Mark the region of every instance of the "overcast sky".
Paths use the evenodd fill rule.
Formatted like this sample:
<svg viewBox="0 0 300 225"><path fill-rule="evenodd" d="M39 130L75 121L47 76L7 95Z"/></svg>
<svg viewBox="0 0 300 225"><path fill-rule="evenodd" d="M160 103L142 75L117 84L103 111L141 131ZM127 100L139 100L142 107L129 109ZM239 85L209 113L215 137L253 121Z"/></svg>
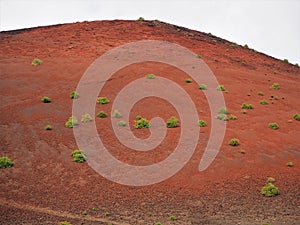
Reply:
<svg viewBox="0 0 300 225"><path fill-rule="evenodd" d="M205 32L210 32L215 35L228 40L242 45L246 44L250 47L267 54L280 59L287 59L291 62L300 64L300 0L185 0L75 0L0 0L0 31L47 25L83 21L121 19L127 19L134 20L141 16L147 19L156 19L189 28Z"/></svg>

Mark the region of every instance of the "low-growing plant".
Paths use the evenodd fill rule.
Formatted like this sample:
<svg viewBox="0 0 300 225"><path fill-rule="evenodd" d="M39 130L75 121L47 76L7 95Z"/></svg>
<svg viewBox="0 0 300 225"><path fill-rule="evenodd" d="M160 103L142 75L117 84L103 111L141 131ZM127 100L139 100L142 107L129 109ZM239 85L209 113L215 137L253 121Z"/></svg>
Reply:
<svg viewBox="0 0 300 225"><path fill-rule="evenodd" d="M0 168L9 168L13 166L14 165L13 161L10 161L12 160L8 157L0 157Z"/></svg>
<svg viewBox="0 0 300 225"><path fill-rule="evenodd" d="M122 127L126 126L126 122L123 120L122 120L118 122L118 126L122 126Z"/></svg>
<svg viewBox="0 0 300 225"><path fill-rule="evenodd" d="M150 126L149 120L148 120L145 118L143 118L137 117L137 120L135 120L134 127L134 128L139 129L145 128L149 128Z"/></svg>
<svg viewBox="0 0 300 225"><path fill-rule="evenodd" d="M207 86L204 84L200 84L199 87L199 89L203 90L207 90Z"/></svg>
<svg viewBox="0 0 300 225"><path fill-rule="evenodd" d="M299 68L299 64L297 63L295 63L295 67Z"/></svg>
<svg viewBox="0 0 300 225"><path fill-rule="evenodd" d="M176 221L177 219L177 217L175 216L170 216L170 220L172 221Z"/></svg>
<svg viewBox="0 0 300 225"><path fill-rule="evenodd" d="M271 183L275 182L275 178L271 177L268 177L267 179L267 183Z"/></svg>
<svg viewBox="0 0 300 225"><path fill-rule="evenodd" d="M199 54L197 54L196 56L197 58L201 58L203 57Z"/></svg>
<svg viewBox="0 0 300 225"><path fill-rule="evenodd" d="M92 211L97 211L97 209L98 208L94 207L93 206Z"/></svg>
<svg viewBox="0 0 300 225"><path fill-rule="evenodd" d="M258 92L259 97L260 96L264 96L264 93L262 92Z"/></svg>
<svg viewBox="0 0 300 225"><path fill-rule="evenodd" d="M97 103L100 104L108 104L110 102L107 97L98 97L97 99Z"/></svg>
<svg viewBox="0 0 300 225"><path fill-rule="evenodd" d="M203 120L199 120L198 122L198 126L203 127L207 126L207 123Z"/></svg>
<svg viewBox="0 0 300 225"><path fill-rule="evenodd" d="M260 104L265 105L267 105L269 103L264 99L260 101Z"/></svg>
<svg viewBox="0 0 300 225"><path fill-rule="evenodd" d="M41 101L44 103L50 103L51 101L51 99L49 97L45 96L43 97L42 97Z"/></svg>
<svg viewBox="0 0 300 225"><path fill-rule="evenodd" d="M73 99L78 99L79 98L79 94L75 91L72 91L70 94L70 98Z"/></svg>
<svg viewBox="0 0 300 225"><path fill-rule="evenodd" d="M145 77L147 77L147 79L154 79L155 77L155 75L153 74L149 74Z"/></svg>
<svg viewBox="0 0 300 225"><path fill-rule="evenodd" d="M219 114L216 118L223 121L228 121L229 120L227 115L223 114Z"/></svg>
<svg viewBox="0 0 300 225"><path fill-rule="evenodd" d="M160 222L156 222L155 225L162 225L162 223Z"/></svg>
<svg viewBox="0 0 300 225"><path fill-rule="evenodd" d="M243 103L241 107L243 109L253 109L253 106L252 105L247 103Z"/></svg>
<svg viewBox="0 0 300 225"><path fill-rule="evenodd" d="M276 89L279 89L279 84L277 83L273 83L270 88L278 90Z"/></svg>
<svg viewBox="0 0 300 225"><path fill-rule="evenodd" d="M246 45L245 43L244 48L248 49L249 48L247 44Z"/></svg>
<svg viewBox="0 0 300 225"><path fill-rule="evenodd" d="M225 108L220 108L219 110L219 114L229 114L229 111Z"/></svg>
<svg viewBox="0 0 300 225"><path fill-rule="evenodd" d="M279 129L279 125L276 123L269 123L269 128L274 129L272 130L276 130Z"/></svg>
<svg viewBox="0 0 300 225"><path fill-rule="evenodd" d="M44 130L52 130L52 126L50 125L46 125L44 128Z"/></svg>
<svg viewBox="0 0 300 225"><path fill-rule="evenodd" d="M143 21L146 20L142 17L139 17L138 20L139 21Z"/></svg>
<svg viewBox="0 0 300 225"><path fill-rule="evenodd" d="M289 63L288 59L283 59L283 62L288 63Z"/></svg>
<svg viewBox="0 0 300 225"><path fill-rule="evenodd" d="M191 83L193 81L189 78L186 78L185 81L187 83Z"/></svg>
<svg viewBox="0 0 300 225"><path fill-rule="evenodd" d="M34 66L41 65L42 64L42 60L41 60L37 58L33 60L31 64Z"/></svg>
<svg viewBox="0 0 300 225"><path fill-rule="evenodd" d="M122 116L122 115L118 110L114 110L113 115L111 115L115 118L121 118Z"/></svg>
<svg viewBox="0 0 300 225"><path fill-rule="evenodd" d="M274 184L270 183L268 183L268 184L264 186L261 190L261 194L267 197L271 197L275 196L279 194L279 190Z"/></svg>
<svg viewBox="0 0 300 225"><path fill-rule="evenodd" d="M100 111L97 115L97 117L102 118L106 118L107 117L107 113L103 111Z"/></svg>
<svg viewBox="0 0 300 225"><path fill-rule="evenodd" d="M225 91L226 90L224 86L222 85L218 85L218 87L216 89L220 91Z"/></svg>
<svg viewBox="0 0 300 225"><path fill-rule="evenodd" d="M81 123L82 121L84 123L93 121L93 119L90 114L86 114L82 115Z"/></svg>
<svg viewBox="0 0 300 225"><path fill-rule="evenodd" d="M59 222L58 225L73 225L69 222L65 221L61 222Z"/></svg>
<svg viewBox="0 0 300 225"><path fill-rule="evenodd" d="M77 127L78 125L78 121L76 117L75 116L71 116L65 124L66 127L69 128Z"/></svg>
<svg viewBox="0 0 300 225"><path fill-rule="evenodd" d="M246 62L244 61L241 62L242 65L246 65Z"/></svg>
<svg viewBox="0 0 300 225"><path fill-rule="evenodd" d="M105 216L110 216L110 212L105 212Z"/></svg>
<svg viewBox="0 0 300 225"><path fill-rule="evenodd" d="M230 119L228 120L236 120L237 118L235 115L231 114L230 114L228 118Z"/></svg>
<svg viewBox="0 0 300 225"><path fill-rule="evenodd" d="M179 126L179 122L177 118L174 116L170 117L167 121L167 123L166 123L168 128L174 128Z"/></svg>
<svg viewBox="0 0 300 225"><path fill-rule="evenodd" d="M74 150L71 155L73 157L73 161L78 163L82 163L86 161L86 157L83 151L81 150Z"/></svg>
<svg viewBox="0 0 300 225"><path fill-rule="evenodd" d="M286 165L289 167L293 167L294 166L293 162L288 162Z"/></svg>
<svg viewBox="0 0 300 225"><path fill-rule="evenodd" d="M229 145L234 146L238 146L239 144L239 140L240 139L235 138L231 139L228 143Z"/></svg>
<svg viewBox="0 0 300 225"><path fill-rule="evenodd" d="M295 120L300 121L300 115L298 114L294 114L293 117Z"/></svg>
<svg viewBox="0 0 300 225"><path fill-rule="evenodd" d="M142 116L138 115L136 116L136 120L138 120L142 119Z"/></svg>

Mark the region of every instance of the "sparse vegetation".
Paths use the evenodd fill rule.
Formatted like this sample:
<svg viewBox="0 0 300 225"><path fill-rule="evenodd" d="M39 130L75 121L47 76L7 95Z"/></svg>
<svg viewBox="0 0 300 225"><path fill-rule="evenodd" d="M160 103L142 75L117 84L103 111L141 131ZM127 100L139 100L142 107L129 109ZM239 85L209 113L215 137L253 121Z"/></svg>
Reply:
<svg viewBox="0 0 300 225"><path fill-rule="evenodd" d="M146 20L142 17L139 17L138 20L139 21L143 21Z"/></svg>
<svg viewBox="0 0 300 225"><path fill-rule="evenodd" d="M275 178L271 177L268 177L267 182L267 183L271 183L275 182Z"/></svg>
<svg viewBox="0 0 300 225"><path fill-rule="evenodd" d="M126 122L123 120L122 120L118 122L118 126L122 126L122 127L126 126Z"/></svg>
<svg viewBox="0 0 300 225"><path fill-rule="evenodd" d="M41 60L37 58L33 60L31 64L34 66L41 65L42 64L42 60Z"/></svg>
<svg viewBox="0 0 300 225"><path fill-rule="evenodd" d="M170 216L170 220L172 221L176 221L177 220L176 216Z"/></svg>
<svg viewBox="0 0 300 225"><path fill-rule="evenodd" d="M204 84L200 84L199 87L199 89L203 90L207 90L207 86Z"/></svg>
<svg viewBox="0 0 300 225"><path fill-rule="evenodd" d="M113 114L113 118L121 118L122 116L122 115L118 110L114 110Z"/></svg>
<svg viewBox="0 0 300 225"><path fill-rule="evenodd" d="M228 120L236 120L237 118L235 115L231 114L230 114L228 118L230 119Z"/></svg>
<svg viewBox="0 0 300 225"><path fill-rule="evenodd" d="M244 48L248 49L249 48L247 44L246 45L245 43Z"/></svg>
<svg viewBox="0 0 300 225"><path fill-rule="evenodd" d="M217 117L217 119L224 121L228 121L229 120L227 116L228 115L223 114L219 114Z"/></svg>
<svg viewBox="0 0 300 225"><path fill-rule="evenodd" d="M241 62L242 65L246 65L246 62L244 61Z"/></svg>
<svg viewBox="0 0 300 225"><path fill-rule="evenodd" d="M234 146L238 146L239 144L239 140L240 139L235 138L231 139L228 143L229 145Z"/></svg>
<svg viewBox="0 0 300 225"><path fill-rule="evenodd" d="M72 91L70 94L70 98L73 99L78 99L79 98L79 94L75 91Z"/></svg>
<svg viewBox="0 0 300 225"><path fill-rule="evenodd" d="M148 120L145 118L143 118L139 116L137 116L137 117L134 124L134 128L139 129L145 128L149 128L150 126L149 120Z"/></svg>
<svg viewBox="0 0 300 225"><path fill-rule="evenodd" d="M42 97L41 101L44 103L50 103L51 101L51 99L49 97L45 96L43 97Z"/></svg>
<svg viewBox="0 0 300 225"><path fill-rule="evenodd" d="M260 104L265 105L269 104L268 103L265 99L263 100L262 101L261 99Z"/></svg>
<svg viewBox="0 0 300 225"><path fill-rule="evenodd" d="M93 119L90 114L86 114L82 115L81 123L82 121L84 123L93 121Z"/></svg>
<svg viewBox="0 0 300 225"><path fill-rule="evenodd" d="M162 223L160 222L156 222L155 225L162 225Z"/></svg>
<svg viewBox="0 0 300 225"><path fill-rule="evenodd" d="M299 64L297 63L295 63L295 67L299 68Z"/></svg>
<svg viewBox="0 0 300 225"><path fill-rule="evenodd" d="M73 225L69 222L65 221L61 222L59 222L58 225Z"/></svg>
<svg viewBox="0 0 300 225"><path fill-rule="evenodd" d="M288 59L284 59L283 62L288 63L289 63Z"/></svg>
<svg viewBox="0 0 300 225"><path fill-rule="evenodd" d="M293 162L288 162L286 165L289 167L293 167L294 166Z"/></svg>
<svg viewBox="0 0 300 225"><path fill-rule="evenodd" d="M107 113L103 111L100 111L97 115L97 117L102 118L106 118L107 117Z"/></svg>
<svg viewBox="0 0 300 225"><path fill-rule="evenodd" d="M224 86L222 85L218 85L218 87L216 89L220 91L225 91L226 90Z"/></svg>
<svg viewBox="0 0 300 225"><path fill-rule="evenodd" d="M293 117L295 120L300 121L300 115L298 114L294 114Z"/></svg>
<svg viewBox="0 0 300 225"><path fill-rule="evenodd" d="M75 116L71 116L65 124L66 127L69 128L77 127L78 125L78 121L76 117Z"/></svg>
<svg viewBox="0 0 300 225"><path fill-rule="evenodd" d="M107 97L98 97L97 99L97 103L100 104L108 104L110 102Z"/></svg>
<svg viewBox="0 0 300 225"><path fill-rule="evenodd" d="M279 129L279 125L276 123L269 123L269 128L274 129L272 130L276 130Z"/></svg>
<svg viewBox="0 0 300 225"><path fill-rule="evenodd" d="M179 126L179 122L177 118L174 116L170 117L167 121L167 123L166 123L168 128L174 128Z"/></svg>
<svg viewBox="0 0 300 225"><path fill-rule="evenodd" d="M110 212L105 212L105 216L110 216Z"/></svg>
<svg viewBox="0 0 300 225"><path fill-rule="evenodd" d="M82 163L86 161L86 156L85 156L83 151L81 150L75 150L73 151L71 156L73 157L73 161L78 163Z"/></svg>
<svg viewBox="0 0 300 225"><path fill-rule="evenodd" d="M8 157L0 157L0 168L9 168L13 166L14 165L13 161L10 161L12 160Z"/></svg>
<svg viewBox="0 0 300 225"><path fill-rule="evenodd" d="M198 126L203 127L207 126L207 123L203 120L199 120L198 122Z"/></svg>
<svg viewBox="0 0 300 225"><path fill-rule="evenodd" d="M196 56L197 58L201 58L203 57L199 54L197 54Z"/></svg>
<svg viewBox="0 0 300 225"><path fill-rule="evenodd" d="M277 90L279 89L279 84L277 83L273 83L270 88Z"/></svg>
<svg viewBox="0 0 300 225"><path fill-rule="evenodd" d="M52 126L50 125L46 125L44 128L44 130L52 130Z"/></svg>
<svg viewBox="0 0 300 225"><path fill-rule="evenodd" d="M241 107L243 109L253 109L253 106L252 105L247 103L243 103Z"/></svg>
<svg viewBox="0 0 300 225"><path fill-rule="evenodd" d="M259 97L260 96L264 96L264 93L262 92L258 92Z"/></svg>
<svg viewBox="0 0 300 225"><path fill-rule="evenodd" d="M219 114L229 114L229 111L225 108L220 108L219 110Z"/></svg>
<svg viewBox="0 0 300 225"><path fill-rule="evenodd" d="M185 81L187 83L191 83L193 81L189 78L186 78Z"/></svg>
<svg viewBox="0 0 300 225"><path fill-rule="evenodd" d="M154 79L155 77L155 75L153 74L149 74L145 77L147 77L147 79Z"/></svg>
<svg viewBox="0 0 300 225"><path fill-rule="evenodd" d="M268 184L264 186L261 190L261 194L267 197L271 197L275 196L279 194L279 190L278 189L274 184L270 183L268 183Z"/></svg>

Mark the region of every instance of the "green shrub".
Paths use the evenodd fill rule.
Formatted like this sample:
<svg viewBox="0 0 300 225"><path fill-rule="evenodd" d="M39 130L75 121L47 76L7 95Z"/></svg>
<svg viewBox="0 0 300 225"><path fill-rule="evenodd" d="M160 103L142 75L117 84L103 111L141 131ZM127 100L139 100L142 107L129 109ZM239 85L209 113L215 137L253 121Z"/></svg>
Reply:
<svg viewBox="0 0 300 225"><path fill-rule="evenodd" d="M79 163L85 162L86 160L86 156L85 156L83 151L81 150L75 150L73 151L71 156L73 157L73 161Z"/></svg>
<svg viewBox="0 0 300 225"><path fill-rule="evenodd" d="M203 120L199 120L198 122L198 126L203 127L207 126L207 123Z"/></svg>
<svg viewBox="0 0 300 225"><path fill-rule="evenodd" d="M155 77L155 75L153 74L149 74L145 77L147 77L147 79L154 79Z"/></svg>
<svg viewBox="0 0 300 225"><path fill-rule="evenodd" d="M247 44L246 45L245 43L244 48L248 49L249 48Z"/></svg>
<svg viewBox="0 0 300 225"><path fill-rule="evenodd" d="M222 85L218 85L218 87L216 89L220 91L225 91L226 90L224 86Z"/></svg>
<svg viewBox="0 0 300 225"><path fill-rule="evenodd" d="M105 216L110 216L110 212L105 212Z"/></svg>
<svg viewBox="0 0 300 225"><path fill-rule="evenodd" d="M107 97L98 97L97 99L97 103L100 104L108 104L110 102Z"/></svg>
<svg viewBox="0 0 300 225"><path fill-rule="evenodd" d="M297 63L296 62L295 67L299 68L299 64Z"/></svg>
<svg viewBox="0 0 300 225"><path fill-rule="evenodd" d="M176 221L177 220L176 216L170 216L170 220L172 221Z"/></svg>
<svg viewBox="0 0 300 225"><path fill-rule="evenodd" d="M156 222L155 225L162 225L162 223L160 222Z"/></svg>
<svg viewBox="0 0 300 225"><path fill-rule="evenodd" d="M229 111L225 108L220 108L219 110L219 114L229 114Z"/></svg>
<svg viewBox="0 0 300 225"><path fill-rule="evenodd" d="M230 119L228 120L236 120L238 118L234 115L232 114L231 115L230 114L228 118Z"/></svg>
<svg viewBox="0 0 300 225"><path fill-rule="evenodd" d="M204 84L200 84L199 87L199 89L203 90L207 90L207 86Z"/></svg>
<svg viewBox="0 0 300 225"><path fill-rule="evenodd" d="M196 56L197 58L201 58L203 57L199 54L197 54Z"/></svg>
<svg viewBox="0 0 300 225"><path fill-rule="evenodd" d="M0 168L8 168L13 166L14 165L13 161L10 161L12 160L8 157L0 157Z"/></svg>
<svg viewBox="0 0 300 225"><path fill-rule="evenodd" d="M229 145L234 146L238 146L239 144L239 140L240 139L235 138L231 139L228 143Z"/></svg>
<svg viewBox="0 0 300 225"><path fill-rule="evenodd" d="M77 127L78 125L78 121L76 117L75 116L71 116L65 124L66 127L69 128Z"/></svg>
<svg viewBox="0 0 300 225"><path fill-rule="evenodd" d="M277 83L273 83L271 86L272 89L277 89L275 90L279 89L279 84Z"/></svg>
<svg viewBox="0 0 300 225"><path fill-rule="evenodd" d="M298 114L294 114L293 117L295 120L300 121L300 115Z"/></svg>
<svg viewBox="0 0 300 225"><path fill-rule="evenodd" d="M276 123L269 123L269 128L274 129L272 130L276 130L279 129L279 125Z"/></svg>
<svg viewBox="0 0 300 225"><path fill-rule="evenodd" d="M270 183L269 183L261 189L261 194L268 197L271 197L275 196L279 194L279 190L278 189L274 184Z"/></svg>
<svg viewBox="0 0 300 225"><path fill-rule="evenodd" d="M135 120L134 128L138 129L145 128L149 128L150 126L149 120L148 120L145 118L143 118L139 116L137 116L137 120Z"/></svg>
<svg viewBox="0 0 300 225"><path fill-rule="evenodd" d="M283 62L288 63L289 63L288 59L284 59Z"/></svg>
<svg viewBox="0 0 300 225"><path fill-rule="evenodd" d="M251 104L243 103L241 107L243 109L253 109L253 106Z"/></svg>
<svg viewBox="0 0 300 225"><path fill-rule="evenodd" d="M244 61L241 62L242 65L246 65L246 62Z"/></svg>
<svg viewBox="0 0 300 225"><path fill-rule="evenodd" d="M50 125L46 125L44 128L44 130L52 130L52 126Z"/></svg>
<svg viewBox="0 0 300 225"><path fill-rule="evenodd" d="M72 224L66 221L62 221L64 222L59 222L58 225L72 225Z"/></svg>
<svg viewBox="0 0 300 225"><path fill-rule="evenodd" d="M100 111L97 115L97 117L102 118L106 118L107 117L107 113L103 112L105 111Z"/></svg>
<svg viewBox="0 0 300 225"><path fill-rule="evenodd" d="M258 92L259 97L260 96L264 96L264 93L262 92Z"/></svg>
<svg viewBox="0 0 300 225"><path fill-rule="evenodd" d="M51 99L49 97L45 96L43 97L42 97L41 101L44 103L50 103L51 101Z"/></svg>
<svg viewBox="0 0 300 225"><path fill-rule="evenodd" d="M70 98L73 99L78 99L79 98L79 94L75 91L72 91L70 94Z"/></svg>
<svg viewBox="0 0 300 225"><path fill-rule="evenodd" d="M217 117L217 119L224 121L228 121L229 120L227 115L223 114L219 114Z"/></svg>
<svg viewBox="0 0 300 225"><path fill-rule="evenodd" d="M142 17L139 17L138 20L139 21L143 21L146 20Z"/></svg>
<svg viewBox="0 0 300 225"><path fill-rule="evenodd" d="M118 122L118 126L124 126L122 127L126 126L126 122L123 120L122 120Z"/></svg>
<svg viewBox="0 0 300 225"><path fill-rule="evenodd" d="M286 165L289 167L293 167L294 166L293 162L288 162Z"/></svg>
<svg viewBox="0 0 300 225"><path fill-rule="evenodd" d="M177 118L173 116L171 117L167 120L167 124L166 122L168 128L174 128L179 126L179 122Z"/></svg>
<svg viewBox="0 0 300 225"><path fill-rule="evenodd" d="M114 118L121 118L122 116L122 115L118 110L114 110L113 115Z"/></svg>
<svg viewBox="0 0 300 225"><path fill-rule="evenodd" d="M84 122L89 122L93 121L93 118L89 115L91 114L86 114L82 115L82 117L81 122L86 123Z"/></svg>
<svg viewBox="0 0 300 225"><path fill-rule="evenodd" d="M271 177L268 177L267 182L267 183L271 183L275 182L275 178Z"/></svg>
<svg viewBox="0 0 300 225"><path fill-rule="evenodd" d="M31 64L34 66L41 65L42 64L42 60L36 58L36 59L33 60Z"/></svg>
<svg viewBox="0 0 300 225"><path fill-rule="evenodd" d="M268 103L265 99L263 100L262 101L261 99L260 104L265 105L269 104Z"/></svg>
<svg viewBox="0 0 300 225"><path fill-rule="evenodd" d="M191 83L193 81L189 78L188 78L186 79L185 80L186 83Z"/></svg>

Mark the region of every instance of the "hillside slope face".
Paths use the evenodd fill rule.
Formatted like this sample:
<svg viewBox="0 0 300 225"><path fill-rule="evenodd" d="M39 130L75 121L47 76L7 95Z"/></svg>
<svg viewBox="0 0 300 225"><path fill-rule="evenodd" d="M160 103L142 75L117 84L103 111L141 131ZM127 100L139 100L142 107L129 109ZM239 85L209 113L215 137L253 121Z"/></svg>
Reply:
<svg viewBox="0 0 300 225"><path fill-rule="evenodd" d="M293 115L300 112L300 68L211 35L156 21L95 21L60 25L0 33L1 104L1 144L0 157L8 156L15 162L13 167L0 171L0 224L50 224L66 220L75 224L154 224L159 221L163 224L299 224L300 184L299 180L300 166L300 121L293 119ZM199 117L207 122L208 126L201 128L198 144L190 161L174 176L157 184L140 187L126 186L109 181L96 172L86 163L74 163L71 154L77 147L72 128L65 128L65 123L72 114L72 102L81 99L73 100L69 98L70 92L75 90L82 76L88 68L99 56L116 47L140 40L162 40L180 45L201 56L202 60L209 66L219 83L225 87L224 96L227 109L238 118L226 122L226 131L220 151L213 163L205 171L199 172L198 166L210 136L211 122L217 115L212 116L204 93L193 80L190 84L184 81L190 76L177 68L157 62L147 62L131 65L118 71L107 81L100 95L108 97L112 103L104 105L96 105L96 112L103 110L110 116L113 102L119 91L129 83L150 73L170 79L184 89L195 103ZM95 118L97 130L104 144L115 157L129 164L138 165L147 165L161 161L172 153L179 140L181 128L168 129L165 139L158 147L148 152L136 152L122 145L114 135L110 118ZM141 115L149 119L158 116L166 120L173 115L180 117L173 106L162 99L153 97L140 100L131 110L128 126L132 127L136 116ZM274 177L281 194L275 197L264 197L260 192L268 177ZM138 138L147 138L151 133L146 129L131 129ZM243 115L241 106L244 103L252 104L253 108ZM240 140L240 145L233 147L227 144L232 137ZM43 63L32 67L31 62L36 58L42 59ZM52 101L46 104L41 102L42 96L49 96ZM269 123L277 123L280 129L274 130L269 128ZM50 132L43 129L48 123L54 128ZM286 162L294 162L294 167L287 167ZM279 83L279 89L270 88L275 83ZM260 104L260 100L267 100L267 105ZM169 220L172 215L177 217L176 221ZM81 215L85 210L88 215Z"/></svg>

